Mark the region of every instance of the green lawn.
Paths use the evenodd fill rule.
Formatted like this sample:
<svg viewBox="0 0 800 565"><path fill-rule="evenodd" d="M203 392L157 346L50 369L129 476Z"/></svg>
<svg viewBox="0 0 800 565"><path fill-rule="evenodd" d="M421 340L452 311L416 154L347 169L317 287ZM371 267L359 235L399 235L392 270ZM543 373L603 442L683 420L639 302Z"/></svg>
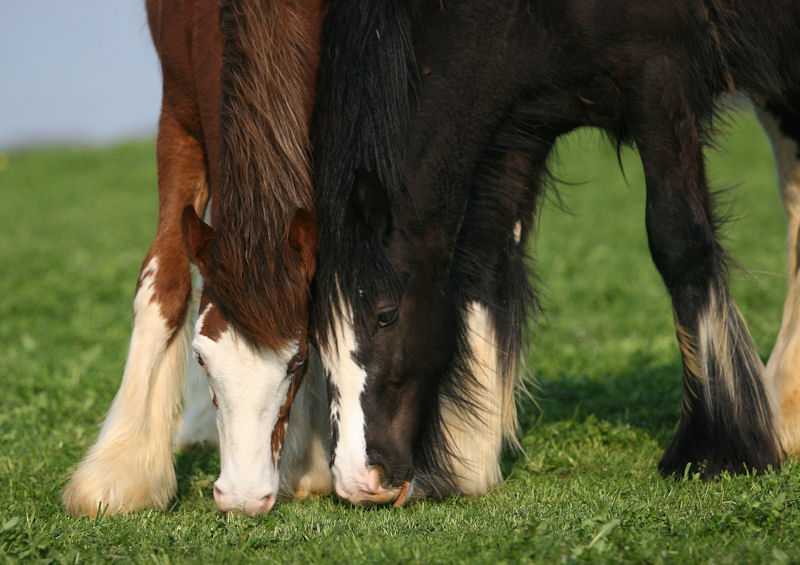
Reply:
<svg viewBox="0 0 800 565"><path fill-rule="evenodd" d="M8 562L218 562L493 562L800 562L800 466L789 461L780 473L753 477L723 477L713 482L663 480L655 467L677 421L680 397L680 366L669 301L646 250L642 170L633 151L623 151L624 180L613 147L600 136L582 132L560 146L557 153L561 206L551 197L542 215L538 240L530 242L546 312L533 333L528 365L538 385L530 387L537 401L522 400L524 455L510 451L504 458L507 481L483 499L420 503L407 508L352 509L331 497L281 505L268 515L254 519L217 514L211 490L219 468L216 454L198 451L178 455L179 495L170 510L91 520L68 518L59 501L65 478L92 441L119 383L127 349L132 297L139 266L154 233L157 205L153 143L134 143L101 150L77 149L12 152L0 176L0 452L0 555ZM786 282L784 221L767 141L753 118L745 113L722 140L723 152L712 154L709 169L716 187L734 187L724 198L737 220L725 229L728 247L749 272L734 271L733 292L750 325L762 356L766 359L777 332Z"/></svg>

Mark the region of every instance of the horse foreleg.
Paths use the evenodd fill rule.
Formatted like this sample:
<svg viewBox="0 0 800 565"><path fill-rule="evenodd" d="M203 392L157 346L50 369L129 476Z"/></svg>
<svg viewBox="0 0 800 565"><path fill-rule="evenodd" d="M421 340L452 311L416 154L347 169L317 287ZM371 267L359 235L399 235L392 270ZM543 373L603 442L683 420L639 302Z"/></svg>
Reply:
<svg viewBox="0 0 800 565"><path fill-rule="evenodd" d="M683 362L683 403L678 428L659 465L664 475L683 474L688 463L706 479L723 471L740 472L750 469L760 470L779 465L782 455L773 427L773 401L764 380L764 369L751 338L729 293L724 252L716 237L712 197L706 183L698 119L682 87L684 76L669 60L655 60L646 78L641 122L636 124L635 136L645 170L647 191L646 224L651 255L671 295L677 335Z"/></svg>
<svg viewBox="0 0 800 565"><path fill-rule="evenodd" d="M140 271L133 308L133 330L122 382L97 439L70 479L63 493L63 502L72 515L127 512L146 507L165 509L177 488L172 458L173 426L180 400L182 379L187 353L187 303L191 289L189 265L181 240L180 219L184 207L190 203L203 210L208 198L204 158L201 144L183 130L165 104L160 120L158 141L159 211L158 232Z"/></svg>
<svg viewBox="0 0 800 565"><path fill-rule="evenodd" d="M789 282L780 330L767 365L767 375L775 393L779 407L778 430L783 449L795 455L800 454L800 272L800 170L800 114L795 110L778 105L769 105L758 112L760 120L771 141L778 170L778 177L788 222L789 268Z"/></svg>
<svg viewBox="0 0 800 565"><path fill-rule="evenodd" d="M525 113L519 119L509 118L510 127L499 129L488 153L500 155L497 161L479 171L475 178L456 248L453 264L453 276L462 295L459 300L464 306L466 378L458 379L459 396L464 402L453 401L447 391L440 396L441 420L454 481L460 493L476 496L486 493L501 480L500 459L504 441L517 445L518 420L515 393L520 381L520 355L528 318L535 306L534 296L525 262L525 244L542 189L541 175L557 133L544 134L544 128L538 127L535 135L524 135L519 124L539 123Z"/></svg>
<svg viewBox="0 0 800 565"><path fill-rule="evenodd" d="M498 344L489 311L485 306L474 301L467 308L466 331L469 350L467 370L471 377L468 385L471 390L463 395L468 399L468 408L443 394L440 400L440 411L443 431L448 447L447 451L449 468L453 473L453 480L459 492L472 496L478 496L486 493L502 479L499 462L504 436L504 417L513 420L512 427L516 427L516 408L513 395L514 378L505 379L498 359ZM507 393L510 389L510 401Z"/></svg>

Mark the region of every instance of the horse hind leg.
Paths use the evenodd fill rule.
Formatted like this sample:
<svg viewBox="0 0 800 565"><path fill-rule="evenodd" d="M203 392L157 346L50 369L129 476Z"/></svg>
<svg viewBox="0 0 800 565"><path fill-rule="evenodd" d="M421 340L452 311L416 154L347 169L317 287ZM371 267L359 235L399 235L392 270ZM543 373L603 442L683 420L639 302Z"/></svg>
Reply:
<svg viewBox="0 0 800 565"><path fill-rule="evenodd" d="M289 424L281 457L280 478L280 494L282 499L298 498L302 499L312 495L329 494L332 490L332 476L329 464L330 460L331 436L327 390L327 385L318 352L313 348L309 348L309 367L292 404Z"/></svg>
<svg viewBox="0 0 800 565"><path fill-rule="evenodd" d="M672 298L677 335L683 361L683 403L678 428L658 467L666 475L681 475L688 464L705 479L724 471L761 470L779 465L782 455L773 427L773 401L764 380L764 369L738 310L729 294L724 253L716 237L712 198L706 183L698 120L683 87L683 75L670 61L655 60L644 82L642 121L635 125L634 133L645 170L647 190L646 223L651 254Z"/></svg>
<svg viewBox="0 0 800 565"><path fill-rule="evenodd" d="M61 499L70 514L95 516L98 512L121 513L149 507L165 509L177 489L172 457L174 420L179 406L183 371L188 352L188 328L186 308L191 288L189 265L180 238L180 218L184 207L189 203L203 209L208 198L203 153L200 144L183 130L165 105L159 125L158 147L160 204L158 232L141 269L134 301L134 320L129 352L121 384L97 439L66 485Z"/></svg>
<svg viewBox="0 0 800 565"><path fill-rule="evenodd" d="M175 447L179 449L194 446L217 446L219 442L216 419L216 412L208 386L208 380L203 370L192 356L189 356L186 374L183 410L179 416L176 428Z"/></svg>
<svg viewBox="0 0 800 565"><path fill-rule="evenodd" d="M217 415L208 384L208 379L204 369L199 364L194 355L189 355L186 373L183 409L178 418L174 446L179 449L194 446L217 446L219 442L216 419ZM194 277L192 298L189 310L192 314L197 314L197 308L203 285L202 277L198 274ZM194 326L195 318L189 326ZM210 223L208 216L205 222Z"/></svg>
<svg viewBox="0 0 800 565"><path fill-rule="evenodd" d="M778 421L777 425L782 446L786 452L796 455L800 454L800 272L800 172L800 113L796 110L800 105L793 105L795 110L776 104L770 104L758 110L760 120L771 141L778 170L778 178L788 223L789 269L788 291L783 310L783 317L779 333L767 366L767 376L777 400L778 408Z"/></svg>

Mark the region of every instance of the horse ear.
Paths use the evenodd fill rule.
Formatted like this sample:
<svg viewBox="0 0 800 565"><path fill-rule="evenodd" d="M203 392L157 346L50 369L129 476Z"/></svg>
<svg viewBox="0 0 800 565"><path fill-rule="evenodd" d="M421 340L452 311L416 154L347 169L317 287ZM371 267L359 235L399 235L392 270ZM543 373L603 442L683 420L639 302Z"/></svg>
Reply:
<svg viewBox="0 0 800 565"><path fill-rule="evenodd" d="M295 213L290 226L288 236L288 240L290 247L298 253L305 266L307 278L310 281L315 271L316 265L315 257L318 244L318 225L314 213L307 209L299 208Z"/></svg>
<svg viewBox="0 0 800 565"><path fill-rule="evenodd" d="M362 221L380 235L386 238L391 230L392 219L391 204L387 189L376 173L359 169L355 173L353 197L356 211Z"/></svg>
<svg viewBox="0 0 800 565"><path fill-rule="evenodd" d="M206 272L209 260L208 256L209 252L209 245L214 233L214 229L201 220L197 214L193 206L187 205L183 211L181 222L182 239L185 251L191 262L198 266L201 272Z"/></svg>

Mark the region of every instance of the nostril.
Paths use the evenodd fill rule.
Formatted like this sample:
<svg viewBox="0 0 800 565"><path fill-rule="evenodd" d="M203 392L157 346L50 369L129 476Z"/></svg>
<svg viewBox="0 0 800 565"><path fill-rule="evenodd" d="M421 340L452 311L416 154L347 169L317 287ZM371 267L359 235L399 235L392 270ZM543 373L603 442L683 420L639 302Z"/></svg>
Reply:
<svg viewBox="0 0 800 565"><path fill-rule="evenodd" d="M368 469L366 476L365 485L368 492L376 493L381 490L385 479L385 471L383 467L379 465L374 465Z"/></svg>
<svg viewBox="0 0 800 565"><path fill-rule="evenodd" d="M277 498L275 494L267 494L259 499L253 504L247 503L245 506L246 513L252 517L262 514L266 514L271 510L275 503Z"/></svg>
<svg viewBox="0 0 800 565"><path fill-rule="evenodd" d="M213 497L217 506L219 510L223 512L230 510L223 492L214 484L213 493Z"/></svg>
<svg viewBox="0 0 800 565"><path fill-rule="evenodd" d="M382 452L378 450L373 450L368 453L367 469L375 469L380 473L381 484L392 479L393 468L390 464L390 459L384 456Z"/></svg>

